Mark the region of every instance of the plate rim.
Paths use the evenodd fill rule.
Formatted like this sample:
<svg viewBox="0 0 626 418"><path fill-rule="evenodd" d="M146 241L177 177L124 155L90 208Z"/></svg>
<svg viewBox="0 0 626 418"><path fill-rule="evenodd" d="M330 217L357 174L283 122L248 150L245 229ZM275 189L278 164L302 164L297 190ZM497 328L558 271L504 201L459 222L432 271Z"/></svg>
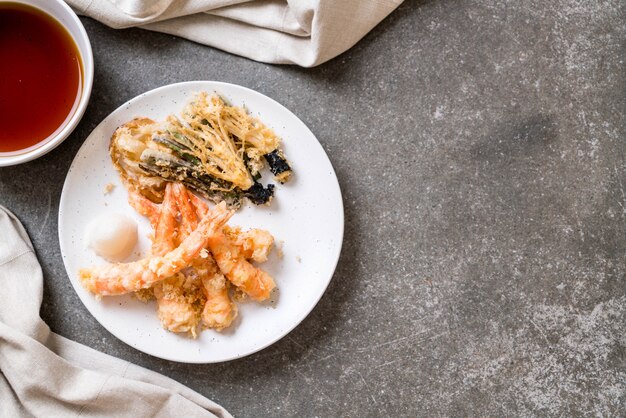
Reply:
<svg viewBox="0 0 626 418"><path fill-rule="evenodd" d="M343 248L343 244L345 229L345 210L341 188L336 172L328 155L317 137L309 128L296 114L274 99L262 93L247 87L232 83L209 80L191 80L164 85L141 93L126 101L109 113L91 130L74 156L65 177L59 201L59 207L57 219L58 226L57 231L60 252L67 278L83 306L99 325L121 342L138 351L153 357L184 364L212 364L223 363L247 357L259 352L281 340L295 329L310 315L326 292L335 274ZM74 283L70 276L70 270L66 255L61 247L64 222L63 211L64 203L68 198L68 181L69 175L75 165L78 156L88 145L89 137L119 111L148 95L155 95L161 91L176 88L185 88L200 84L211 84L213 89L218 90L219 86L226 86L230 88L240 89L249 94L260 96L265 100L269 100L283 110L291 114L313 138L315 143L321 150L328 161L338 198L338 206L340 218L337 222L340 226L337 237L338 243L336 254L333 254L332 269L319 294L311 304L310 308L305 310L299 318L265 343L245 353L238 353L227 358L214 360L183 360L166 355L150 353L134 346L120 337L116 332L105 325L96 317L74 287Z"/></svg>

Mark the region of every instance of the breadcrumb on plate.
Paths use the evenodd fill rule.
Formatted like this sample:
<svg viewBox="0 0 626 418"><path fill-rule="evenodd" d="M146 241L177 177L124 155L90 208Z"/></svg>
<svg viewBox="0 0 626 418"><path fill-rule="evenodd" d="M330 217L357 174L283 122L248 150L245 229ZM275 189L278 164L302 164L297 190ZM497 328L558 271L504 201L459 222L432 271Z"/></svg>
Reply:
<svg viewBox="0 0 626 418"><path fill-rule="evenodd" d="M135 298L141 301L142 302L147 303L155 298L152 288L146 288L138 291L133 294Z"/></svg>
<svg viewBox="0 0 626 418"><path fill-rule="evenodd" d="M112 183L109 183L105 185L104 190L104 194L106 195L112 192L115 187L116 186Z"/></svg>

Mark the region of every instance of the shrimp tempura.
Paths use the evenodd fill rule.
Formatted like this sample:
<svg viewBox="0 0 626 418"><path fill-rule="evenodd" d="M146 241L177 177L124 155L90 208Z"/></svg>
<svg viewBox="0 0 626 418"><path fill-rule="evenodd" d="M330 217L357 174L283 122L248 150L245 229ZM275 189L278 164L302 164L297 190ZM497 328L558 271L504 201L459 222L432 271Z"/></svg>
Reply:
<svg viewBox="0 0 626 418"><path fill-rule="evenodd" d="M208 246L216 261L220 270L225 274L226 278L250 297L255 300L260 301L266 300L275 286L273 278L266 272L256 267L247 261L240 247L232 243L220 228L208 241ZM201 200L193 195L191 195L191 200L200 214L206 213L207 208L205 203Z"/></svg>
<svg viewBox="0 0 626 418"><path fill-rule="evenodd" d="M193 264L198 274L201 279L204 293L207 299L202 312L202 321L205 327L220 330L229 326L236 317L238 312L237 307L230 298L228 285L224 277L218 270L214 260L208 252L206 252L196 259ZM182 184L180 188L175 189L176 194L181 216L181 230L183 233L196 229L197 219L196 209L190 199L190 195Z"/></svg>
<svg viewBox="0 0 626 418"><path fill-rule="evenodd" d="M187 332L194 338L198 335L196 330L199 320L196 310L186 297L183 285L187 278L182 272L154 284L153 290L157 306L157 314L164 328L173 332ZM163 255L175 248L176 240L180 234L180 240L184 240L191 233L183 235L177 230L178 224L176 218L177 204L176 206L177 189L183 186L172 183L167 183L163 202L158 216L149 216L150 219L157 218L157 223L153 224L154 234L154 239L152 247L152 255ZM154 212L155 207L149 207L149 214Z"/></svg>
<svg viewBox="0 0 626 418"><path fill-rule="evenodd" d="M177 273L188 265L197 257L207 244L210 237L222 228L225 223L234 213L226 209L226 205L222 203L209 212L202 220L195 231L188 236L178 247L162 256L152 256L135 262L112 264L82 269L79 272L79 278L84 287L92 293L100 295L118 295L140 290Z"/></svg>

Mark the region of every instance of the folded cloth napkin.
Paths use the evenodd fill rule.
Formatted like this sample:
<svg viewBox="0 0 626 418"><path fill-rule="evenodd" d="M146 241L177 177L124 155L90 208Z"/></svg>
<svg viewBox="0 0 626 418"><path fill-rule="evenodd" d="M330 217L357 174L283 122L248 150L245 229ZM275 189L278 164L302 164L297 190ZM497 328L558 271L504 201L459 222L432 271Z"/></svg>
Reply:
<svg viewBox="0 0 626 418"><path fill-rule="evenodd" d="M115 28L138 26L147 29L172 34L256 60L271 63L290 63L308 67L320 64L340 54L350 48L400 4L402 0L93 0L66 0L77 12L91 17Z"/></svg>
<svg viewBox="0 0 626 418"><path fill-rule="evenodd" d="M0 417L30 416L145 417L232 417L226 410L192 390L164 376L94 350L53 333L39 316L43 290L42 272L25 229L11 212L0 206L0 320Z"/></svg>

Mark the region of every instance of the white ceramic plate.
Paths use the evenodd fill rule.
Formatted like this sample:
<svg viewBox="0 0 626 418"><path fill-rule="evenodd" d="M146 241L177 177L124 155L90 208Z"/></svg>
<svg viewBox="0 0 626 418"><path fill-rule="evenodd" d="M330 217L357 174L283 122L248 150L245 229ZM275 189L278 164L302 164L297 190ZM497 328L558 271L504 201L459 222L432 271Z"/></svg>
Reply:
<svg viewBox="0 0 626 418"><path fill-rule="evenodd" d="M107 117L88 137L74 159L65 181L59 208L59 240L64 263L73 287L88 310L111 333L136 349L160 358L187 363L209 363L225 361L248 355L271 345L295 328L317 304L333 275L341 248L344 224L342 199L337 179L330 162L322 147L310 130L291 112L275 101L255 91L240 86L219 82L197 81L169 85L145 93L124 104ZM136 213L126 202L127 194L110 160L108 152L109 139L118 126L136 117L147 117L161 121L169 114L179 114L184 104L198 91L216 92L235 105L246 106L249 112L262 120L282 138L285 152L292 165L295 175L286 185L277 184L271 207L259 207L248 203L232 217L230 224L268 229L282 245L282 258L274 251L268 261L261 266L275 278L278 290L268 303L239 302L239 316L234 325L221 333L206 329L194 340L165 331L157 318L154 303L145 304L129 296L105 297L99 301L82 287L77 278L78 268L105 263L84 245L83 236L87 223L101 212L115 212L128 215L138 221L140 241L137 248L139 253L128 260L136 259L145 254L150 244L147 235L151 229L147 220ZM109 182L116 186L110 194L104 194L105 187Z"/></svg>

